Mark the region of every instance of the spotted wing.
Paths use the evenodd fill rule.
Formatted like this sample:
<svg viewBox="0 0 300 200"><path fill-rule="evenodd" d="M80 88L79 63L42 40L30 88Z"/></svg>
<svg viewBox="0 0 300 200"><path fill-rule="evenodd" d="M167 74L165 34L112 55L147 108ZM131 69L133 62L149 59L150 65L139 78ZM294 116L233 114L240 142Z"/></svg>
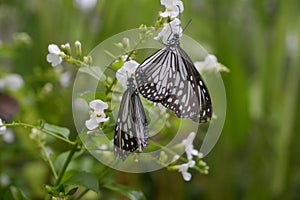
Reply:
<svg viewBox="0 0 300 200"><path fill-rule="evenodd" d="M166 107L174 111L176 115L180 118L190 118L195 121L203 123L209 120L212 116L212 105L210 96L206 86L201 76L195 67L192 61L187 54L182 48L178 46L173 52L177 55L175 57L177 65L175 65L175 71L172 67L173 77L173 83L171 89L171 95L167 98L162 100L161 103Z"/></svg>
<svg viewBox="0 0 300 200"><path fill-rule="evenodd" d="M170 83L171 83L170 79L172 75L171 70L170 72L170 67L173 63L174 55L172 55L172 52L167 50L167 47L164 47L145 60L144 62L140 64L135 73L137 85L140 92L144 97L151 101L158 102L168 97L169 93L168 88L170 88Z"/></svg>
<svg viewBox="0 0 300 200"><path fill-rule="evenodd" d="M128 155L133 152L137 149L141 152L145 146L147 146L148 131L147 124L146 116L136 90L129 87L125 92L122 98L115 128L114 143L115 147L114 148L114 153L116 158L119 157L124 161Z"/></svg>
<svg viewBox="0 0 300 200"><path fill-rule="evenodd" d="M152 101L161 103L166 107L174 112L180 118L190 118L197 122L206 122L212 117L212 109L211 100L207 89L199 73L194 66L194 64L184 50L179 46L172 48L167 46L158 51L143 62L138 68L136 72L136 78L140 92L144 97Z"/></svg>

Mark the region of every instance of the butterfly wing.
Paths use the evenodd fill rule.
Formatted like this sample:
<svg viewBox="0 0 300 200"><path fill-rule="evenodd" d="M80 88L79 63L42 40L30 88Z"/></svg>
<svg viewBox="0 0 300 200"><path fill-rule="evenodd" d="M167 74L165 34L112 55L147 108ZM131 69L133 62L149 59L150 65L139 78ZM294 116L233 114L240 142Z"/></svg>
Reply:
<svg viewBox="0 0 300 200"><path fill-rule="evenodd" d="M212 111L211 100L207 89L200 75L196 69L193 63L185 51L178 45L178 46L170 48L168 45L155 53L143 62L138 68L136 72L136 78L139 90L142 95L149 100L162 103L166 107L175 112L176 115L180 118L190 118L197 122L205 122L212 117Z"/></svg>
<svg viewBox="0 0 300 200"><path fill-rule="evenodd" d="M137 140L138 146L139 151L142 152L143 150L143 148L148 146L148 134L149 136L148 124L145 112L141 101L138 94L137 90L135 90L135 91L131 98L132 98L132 111L131 109L132 115L132 119L134 124L135 130L135 136Z"/></svg>
<svg viewBox="0 0 300 200"><path fill-rule="evenodd" d="M190 118L197 122L205 122L209 120L212 116L212 106L210 96L203 80L201 76L195 67L192 61L185 51L179 46L173 51L177 56L175 56L177 65L175 67L175 71L171 71L176 75L173 75L173 87L171 87L171 95L167 98L161 101L164 106L174 111L176 115L180 118Z"/></svg>
<svg viewBox="0 0 300 200"><path fill-rule="evenodd" d="M151 101L155 102L159 102L169 96L170 91L168 91L169 86L170 82L169 79L172 74L171 73L168 66L172 65L172 60L174 58L169 50L168 52L166 46L145 60L144 62L140 64L135 73L138 88L141 94L146 98Z"/></svg>
<svg viewBox="0 0 300 200"><path fill-rule="evenodd" d="M115 128L114 142L115 148L114 146L114 151L115 157L119 157L123 160L132 152L137 149L141 152L146 145L147 147L148 136L148 132L146 116L142 105L137 93L136 89L130 88L125 91L125 92L122 98Z"/></svg>
<svg viewBox="0 0 300 200"><path fill-rule="evenodd" d="M134 129L133 125L134 125L132 118L132 111L131 113L132 106L131 99L132 91L131 89L127 89L123 95L121 102L117 120L115 128L114 141L114 151L115 157L119 157L123 160L126 160L125 159L129 153L134 151L138 148L138 144L136 139L134 136Z"/></svg>

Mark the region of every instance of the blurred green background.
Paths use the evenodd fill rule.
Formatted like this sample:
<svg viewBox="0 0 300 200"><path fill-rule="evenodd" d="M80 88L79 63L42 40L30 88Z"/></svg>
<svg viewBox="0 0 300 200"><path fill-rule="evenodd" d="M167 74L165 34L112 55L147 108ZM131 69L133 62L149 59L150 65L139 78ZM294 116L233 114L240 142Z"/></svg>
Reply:
<svg viewBox="0 0 300 200"><path fill-rule="evenodd" d="M143 191L148 199L300 199L300 123L299 89L300 69L299 49L300 41L300 0L183 0L185 9L181 17L183 24L193 20L184 33L200 42L210 53L217 55L219 61L230 69L230 73L222 73L227 95L227 113L225 125L221 137L212 152L204 159L210 167L210 175L194 174L191 182L184 182L180 173L165 170L144 174L131 174L116 172L115 178L118 182ZM156 21L159 11L165 10L158 0L98 0L96 7L89 10L83 10L75 6L72 0L0 0L0 72L20 73L26 83L21 91L7 93L18 99L22 110L14 117L34 124L39 117L48 121L74 130L71 107L72 84L65 88L61 88L50 64L46 62L47 48L49 43L62 44L78 40L82 42L85 55L102 41L119 32L138 27L142 24L151 25ZM49 172L46 165L40 158L28 137L29 130L15 128L16 139L14 143L8 144L0 140L0 174L9 174L11 183L20 187L33 199L41 199L44 193L42 185L48 181ZM31 39L25 44L19 44L14 36L21 32L27 33ZM65 148L63 143L55 143L53 149L62 152ZM49 82L53 82L51 91L45 94L41 92ZM75 67L63 66L66 68L76 73ZM92 161L97 168L97 161ZM34 177L41 174L40 179ZM36 99L30 99L33 95Z"/></svg>

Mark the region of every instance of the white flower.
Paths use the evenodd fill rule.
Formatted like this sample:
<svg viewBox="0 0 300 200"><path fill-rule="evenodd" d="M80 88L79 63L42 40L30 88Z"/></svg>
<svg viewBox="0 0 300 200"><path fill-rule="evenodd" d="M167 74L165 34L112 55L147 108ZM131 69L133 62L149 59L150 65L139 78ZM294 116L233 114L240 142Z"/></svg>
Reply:
<svg viewBox="0 0 300 200"><path fill-rule="evenodd" d="M159 33L156 37L153 38L156 40L160 40L165 44L167 44L168 40L170 40L174 34L178 34L180 38L182 35L182 30L181 25L180 27L181 21L177 18L175 18L175 19L164 26L164 27Z"/></svg>
<svg viewBox="0 0 300 200"><path fill-rule="evenodd" d="M48 47L49 54L47 56L47 61L54 67L62 63L62 57L59 55L62 53L58 46L54 44L50 44Z"/></svg>
<svg viewBox="0 0 300 200"><path fill-rule="evenodd" d="M4 79L4 86L9 89L13 91L15 91L19 89L23 86L24 82L22 77L18 74L8 74Z"/></svg>
<svg viewBox="0 0 300 200"><path fill-rule="evenodd" d="M127 78L132 77L133 74L134 76L135 71L139 65L140 64L133 60L131 60L126 62L125 62L123 66L117 71L116 76L117 80L121 83L124 88L127 88Z"/></svg>
<svg viewBox="0 0 300 200"><path fill-rule="evenodd" d="M90 108L94 109L90 116L90 119L85 122L86 127L90 130L92 130L98 127L100 122L105 122L109 120L109 118L105 118L106 116L104 112L104 110L108 108L108 104L98 99L94 100L89 103Z"/></svg>
<svg viewBox="0 0 300 200"><path fill-rule="evenodd" d="M4 135L6 132L6 125L5 127L1 118L0 119L0 135Z"/></svg>
<svg viewBox="0 0 300 200"><path fill-rule="evenodd" d="M195 66L197 70L201 72L204 71L213 71L218 72L223 71L227 72L230 70L218 62L216 56L212 54L208 54L205 58L204 61L198 61L194 63Z"/></svg>
<svg viewBox="0 0 300 200"><path fill-rule="evenodd" d="M15 136L12 130L11 129L7 129L6 133L3 135L3 141L9 144L15 141Z"/></svg>
<svg viewBox="0 0 300 200"><path fill-rule="evenodd" d="M101 144L99 147L100 150L108 150L108 146L105 144Z"/></svg>
<svg viewBox="0 0 300 200"><path fill-rule="evenodd" d="M124 62L127 61L128 57L128 55L122 55L121 58Z"/></svg>
<svg viewBox="0 0 300 200"><path fill-rule="evenodd" d="M6 186L10 184L11 182L10 178L7 174L1 173L0 176L0 186Z"/></svg>
<svg viewBox="0 0 300 200"><path fill-rule="evenodd" d="M193 167L195 165L195 161L194 160L190 160L190 161L187 162L189 163L185 163L181 165L178 171L182 173L183 179L186 181L190 181L192 176L191 173L188 172L188 169Z"/></svg>
<svg viewBox="0 0 300 200"><path fill-rule="evenodd" d="M83 11L89 11L95 7L97 3L97 0L74 0L74 3L76 7Z"/></svg>
<svg viewBox="0 0 300 200"><path fill-rule="evenodd" d="M161 18L162 17L169 17L174 18L178 16L180 12L181 13L182 13L184 9L183 4L181 0L161 0L161 4L165 6L166 9L165 10L163 13L160 13Z"/></svg>
<svg viewBox="0 0 300 200"><path fill-rule="evenodd" d="M182 141L182 142L184 145L185 146L185 150L188 160L192 160L193 156L198 156L199 153L198 150L194 149L193 143L194 137L195 139L196 134L195 132L191 132L187 138Z"/></svg>
<svg viewBox="0 0 300 200"><path fill-rule="evenodd" d="M70 84L71 79L72 75L70 71L66 71L62 73L59 79L59 81L62 87L68 87Z"/></svg>

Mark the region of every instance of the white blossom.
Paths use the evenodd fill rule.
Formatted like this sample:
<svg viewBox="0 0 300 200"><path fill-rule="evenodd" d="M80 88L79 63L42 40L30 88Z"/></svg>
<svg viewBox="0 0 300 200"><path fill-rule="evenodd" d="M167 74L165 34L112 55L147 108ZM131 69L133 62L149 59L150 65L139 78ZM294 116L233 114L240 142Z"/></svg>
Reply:
<svg viewBox="0 0 300 200"><path fill-rule="evenodd" d="M194 167L196 162L194 160L190 160L186 163L182 164L181 165L178 171L182 173L183 179L186 181L190 181L192 176L191 173L188 172L188 169L193 167L193 165Z"/></svg>
<svg viewBox="0 0 300 200"><path fill-rule="evenodd" d="M6 132L6 127L3 123L2 119L0 117L0 135L4 135Z"/></svg>
<svg viewBox="0 0 300 200"><path fill-rule="evenodd" d="M74 0L74 3L77 8L83 11L89 11L93 9L96 5L97 4L97 0Z"/></svg>
<svg viewBox="0 0 300 200"><path fill-rule="evenodd" d="M72 75L70 71L66 71L62 73L59 79L60 85L63 87L68 87L70 84Z"/></svg>
<svg viewBox="0 0 300 200"><path fill-rule="evenodd" d="M108 146L105 144L101 144L99 147L100 150L108 150Z"/></svg>
<svg viewBox="0 0 300 200"><path fill-rule="evenodd" d="M110 118L106 118L106 116L104 112L104 110L108 108L108 104L99 99L98 99L91 101L89 104L90 108L93 110L91 114L90 115L90 119L85 122L86 127L90 130L93 130L99 126L99 123L108 121L109 119Z"/></svg>
<svg viewBox="0 0 300 200"><path fill-rule="evenodd" d="M183 4L181 0L161 0L161 3L164 7L165 5L165 11L161 13L160 12L160 16L166 18L164 17L169 17L174 18L178 16L179 14L183 12L184 8Z"/></svg>
<svg viewBox="0 0 300 200"><path fill-rule="evenodd" d="M10 178L7 174L1 173L0 176L0 186L6 186L10 184L11 182Z"/></svg>
<svg viewBox="0 0 300 200"><path fill-rule="evenodd" d="M9 89L10 90L15 91L21 88L24 84L23 78L18 74L9 74L3 79L3 83L4 87Z"/></svg>
<svg viewBox="0 0 300 200"><path fill-rule="evenodd" d="M167 44L168 40L170 40L173 36L174 34L178 34L180 38L182 35L182 30L181 25L180 27L181 21L177 18L174 19L174 20L166 24L163 28L154 39L156 40L160 40L165 44Z"/></svg>
<svg viewBox="0 0 300 200"><path fill-rule="evenodd" d="M15 141L15 136L12 130L11 129L7 129L6 133L3 135L3 140L4 142L9 144Z"/></svg>
<svg viewBox="0 0 300 200"><path fill-rule="evenodd" d="M62 57L60 55L62 52L57 45L53 44L50 44L48 47L49 54L47 56L47 61L54 67L55 67L60 64L62 63Z"/></svg>
<svg viewBox="0 0 300 200"><path fill-rule="evenodd" d="M224 66L218 62L216 56L212 54L208 54L205 58L204 61L198 61L194 63L194 64L196 68L199 72L208 71L213 71L218 72L223 71L228 72L229 70Z"/></svg>
<svg viewBox="0 0 300 200"><path fill-rule="evenodd" d="M198 150L194 149L193 143L194 137L195 139L196 134L195 132L191 132L186 139L185 139L181 142L184 144L185 148L185 150L188 160L192 160L193 156L198 156L199 153Z"/></svg>
<svg viewBox="0 0 300 200"><path fill-rule="evenodd" d="M132 77L134 75L135 71L139 65L135 60L131 60L126 62L125 62L123 66L117 71L116 76L117 80L121 83L124 88L127 88L127 78Z"/></svg>

